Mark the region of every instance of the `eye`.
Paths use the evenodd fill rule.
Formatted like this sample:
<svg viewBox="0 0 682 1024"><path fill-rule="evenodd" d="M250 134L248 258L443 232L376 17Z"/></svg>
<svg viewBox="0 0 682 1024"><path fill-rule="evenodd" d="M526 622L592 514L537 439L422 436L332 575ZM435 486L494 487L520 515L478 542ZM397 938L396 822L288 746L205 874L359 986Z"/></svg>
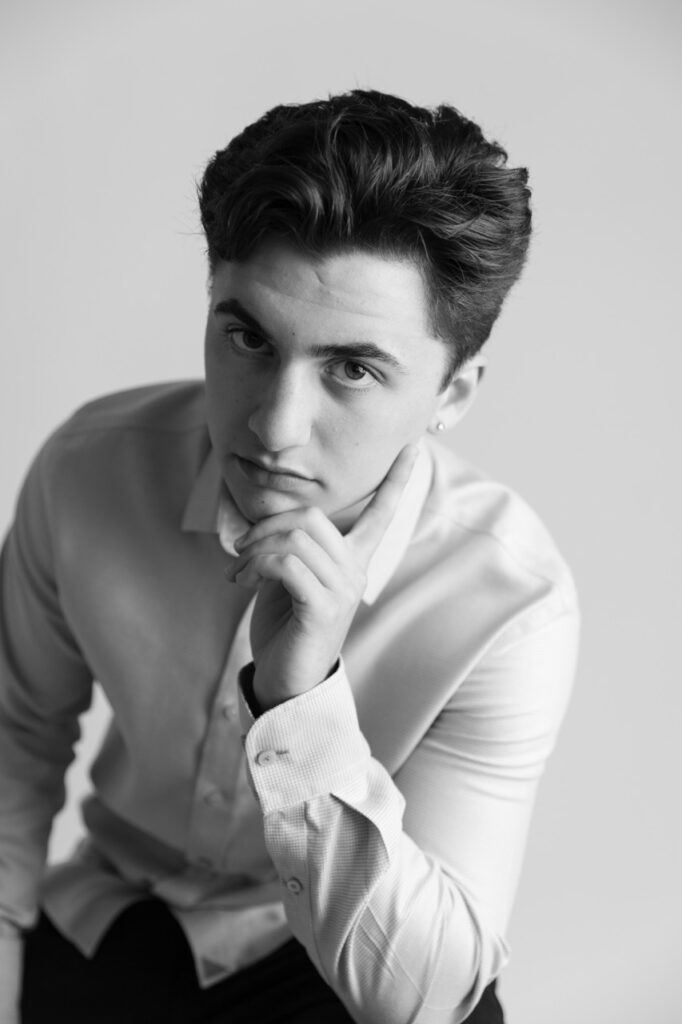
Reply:
<svg viewBox="0 0 682 1024"><path fill-rule="evenodd" d="M366 366L362 363L354 360L344 360L334 364L331 369L332 375L336 381L344 386L357 390L365 390L375 386L378 382L376 375Z"/></svg>
<svg viewBox="0 0 682 1024"><path fill-rule="evenodd" d="M246 354L258 353L266 351L269 346L267 342L259 335L253 331L243 327L231 326L225 330L233 346L238 352Z"/></svg>
<svg viewBox="0 0 682 1024"><path fill-rule="evenodd" d="M343 365L344 372L349 379L356 380L362 380L368 373L367 369L360 363L347 361Z"/></svg>

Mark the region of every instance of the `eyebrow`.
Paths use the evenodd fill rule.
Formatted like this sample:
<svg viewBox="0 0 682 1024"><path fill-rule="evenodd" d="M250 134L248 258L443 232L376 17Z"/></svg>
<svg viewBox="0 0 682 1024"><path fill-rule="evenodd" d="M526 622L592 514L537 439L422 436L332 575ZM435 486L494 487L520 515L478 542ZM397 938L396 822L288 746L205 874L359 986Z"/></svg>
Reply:
<svg viewBox="0 0 682 1024"><path fill-rule="evenodd" d="M381 348L373 342L364 340L359 340L340 344L316 344L311 347L310 354L316 358L326 358L330 357L345 358L350 360L365 359L372 359L385 364L402 373L407 373L407 367L392 354ZM258 334L266 341L271 341L271 337L267 331L259 322L244 306L238 299L232 298L218 302L214 309L214 314L226 314L235 316L248 327Z"/></svg>

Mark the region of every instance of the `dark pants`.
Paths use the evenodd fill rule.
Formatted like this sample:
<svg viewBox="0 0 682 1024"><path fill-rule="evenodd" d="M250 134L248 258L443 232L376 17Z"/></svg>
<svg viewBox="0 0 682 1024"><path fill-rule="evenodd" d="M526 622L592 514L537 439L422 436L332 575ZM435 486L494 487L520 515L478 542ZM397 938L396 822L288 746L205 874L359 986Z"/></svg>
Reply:
<svg viewBox="0 0 682 1024"><path fill-rule="evenodd" d="M205 990L199 987L189 946L179 925L162 902L147 899L123 911L106 934L92 960L85 957L57 931L45 915L41 915L38 925L26 938L21 1024L201 1024L350 1024L353 1019L313 967L301 945L293 939L262 960ZM503 1024L503 1013L492 984L485 990L482 999L467 1021L471 1024Z"/></svg>

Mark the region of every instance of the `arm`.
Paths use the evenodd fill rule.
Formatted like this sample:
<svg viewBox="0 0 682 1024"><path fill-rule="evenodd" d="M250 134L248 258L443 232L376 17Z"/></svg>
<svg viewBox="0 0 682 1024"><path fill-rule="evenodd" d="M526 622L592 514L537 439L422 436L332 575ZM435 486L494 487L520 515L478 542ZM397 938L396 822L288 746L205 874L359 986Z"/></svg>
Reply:
<svg viewBox="0 0 682 1024"><path fill-rule="evenodd" d="M264 814L266 843L283 883L283 898L291 929L355 1019L364 1024L427 1024L454 1024L467 1018L485 987L505 965L508 952L503 936L519 872L537 782L554 741L570 689L575 655L577 618L570 613L506 648L503 638L463 685L393 782L372 756L358 728L352 696L342 670L310 692L253 720L245 741L249 767ZM272 751L275 757L261 759L263 751Z"/></svg>
<svg viewBox="0 0 682 1024"><path fill-rule="evenodd" d="M316 538L336 564L343 562L337 539L330 541L309 512L302 512L296 524L291 513L259 522L242 543L235 575L262 579L252 625L253 679L243 678L247 695L251 681L257 702L267 712L248 722L245 746L252 778L264 815L266 841L283 883L283 897L293 932L304 943L313 962L360 1022L418 1021L442 1024L463 1021L507 958L503 934L518 876L536 785L562 717L574 667L577 617L573 611L539 613L532 607L524 630L518 616L458 687L393 780L372 756L358 726L352 695L342 669L325 679L334 650L317 663L317 685L299 686L306 658L291 659L291 646L282 647L266 672L269 654L282 634L287 595L305 611L316 606L316 587L306 593L304 572L287 577L292 555L303 560L327 590L334 586L333 571L317 551L310 557L308 540ZM265 608L277 607L276 625L267 641ZM418 688L424 680L403 678L396 664L396 686ZM286 698L291 663L298 667L297 689ZM316 643L335 632L326 622L317 628ZM279 594L271 585L281 570ZM462 611L453 609L453 630Z"/></svg>
<svg viewBox="0 0 682 1024"><path fill-rule="evenodd" d="M37 889L44 866L51 822L64 800L64 773L73 755L73 746L78 737L78 716L89 704L91 680L60 608L49 503L50 449L49 443L32 466L19 498L16 519L3 548L0 564L1 601L0 606L0 917L4 922L5 937L0 936L3 1012L8 1015L19 984L21 941L16 930L30 927L35 918Z"/></svg>

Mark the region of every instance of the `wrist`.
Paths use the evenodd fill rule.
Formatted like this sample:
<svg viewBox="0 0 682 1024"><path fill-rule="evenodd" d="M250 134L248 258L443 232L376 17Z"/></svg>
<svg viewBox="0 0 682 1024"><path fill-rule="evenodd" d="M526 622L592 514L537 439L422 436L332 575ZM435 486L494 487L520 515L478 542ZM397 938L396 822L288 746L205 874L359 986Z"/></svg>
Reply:
<svg viewBox="0 0 682 1024"><path fill-rule="evenodd" d="M283 688L279 680L272 680L259 674L257 665L252 663L243 671L241 679L244 696L252 714L257 717L269 710L306 693L327 680L338 670L341 660L337 658L325 675L309 685L302 685L299 689Z"/></svg>

